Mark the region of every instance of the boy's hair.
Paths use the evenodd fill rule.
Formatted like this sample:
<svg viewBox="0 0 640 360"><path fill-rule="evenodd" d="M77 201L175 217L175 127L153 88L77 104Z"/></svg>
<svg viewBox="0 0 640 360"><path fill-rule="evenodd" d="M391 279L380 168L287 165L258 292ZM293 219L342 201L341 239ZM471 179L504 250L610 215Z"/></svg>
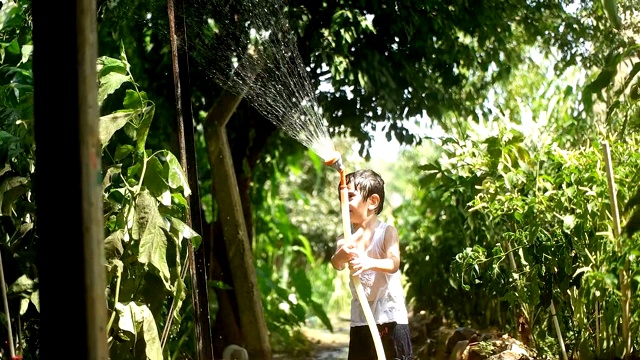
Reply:
<svg viewBox="0 0 640 360"><path fill-rule="evenodd" d="M372 195L376 194L381 198L378 206L376 209L376 214L378 215L382 212L385 198L384 181L380 175L374 171L369 169L362 169L351 173L347 174L345 180L347 184L353 184L355 190L358 190L361 194L364 200L369 199Z"/></svg>

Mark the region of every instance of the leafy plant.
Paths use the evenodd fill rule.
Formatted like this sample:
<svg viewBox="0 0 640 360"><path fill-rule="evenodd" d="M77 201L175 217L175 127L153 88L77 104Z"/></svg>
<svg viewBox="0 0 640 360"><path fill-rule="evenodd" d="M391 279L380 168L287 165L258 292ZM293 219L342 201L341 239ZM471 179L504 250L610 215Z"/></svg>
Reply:
<svg viewBox="0 0 640 360"><path fill-rule="evenodd" d="M284 351L283 345L289 348L306 348L296 335L300 326L312 317L318 318L326 328L332 331L333 327L325 311L325 304L321 300L321 295L316 291L318 278L311 278L311 269L322 264L324 255L322 244L309 237L313 235L313 229L306 229L306 236L295 222L311 221L307 216L318 213L310 208L314 202L307 185L316 190L327 182L322 180L326 166L318 156L310 152L296 155L288 160L284 154L276 155L261 168L265 171L257 176L269 176L262 187L256 187L252 196L261 198L264 205L254 208L256 243L254 251L260 289L273 345L274 352ZM291 177L284 172L285 168L298 176ZM301 158L310 156L311 161ZM295 208L308 210L296 211Z"/></svg>
<svg viewBox="0 0 640 360"><path fill-rule="evenodd" d="M557 335L549 325L549 305L555 301L566 347L585 356L621 356L621 345L619 327L621 310L618 275L625 258L637 256L638 242L632 238L626 240L622 251L618 251L612 235L608 186L603 167L603 156L597 142L571 151L552 145L532 155L523 145L524 136L510 130L480 141L471 140L464 143L449 138L444 141L441 159L423 166L422 180L426 219L415 219L415 215L405 214L405 231L416 232L406 251L411 296L419 308L445 314L449 319L481 328L493 326L512 332L531 345L540 345ZM613 145L613 159L625 159L616 163L616 173L624 174L640 165L637 150L640 145L635 137L626 143ZM620 189L625 189L634 184L636 176L616 177ZM594 316L595 304L605 305L602 315ZM595 336L602 341L601 349L595 349ZM434 295L428 290L437 287L445 289ZM619 190L618 198L628 198L625 190ZM602 333L595 333L597 320ZM540 350L557 352L557 348ZM526 325L531 333L520 327ZM463 302L452 300L464 298Z"/></svg>
<svg viewBox="0 0 640 360"><path fill-rule="evenodd" d="M100 137L103 149L103 196L105 216L105 243L108 280L108 302L111 313L108 325L110 352L112 356L121 359L163 359L163 350L158 327L167 324L168 302L173 301L175 310L180 309L187 292L182 272L185 255L185 241L192 241L197 248L202 238L185 223L188 206L186 199L190 193L188 182L177 158L168 150L151 151L145 147L147 137L156 106L138 87L130 73L124 49L120 59L102 57L98 58L99 104L103 105L107 97L121 96L123 108L100 117ZM181 317L179 310L172 313L174 335L179 328Z"/></svg>
<svg viewBox="0 0 640 360"><path fill-rule="evenodd" d="M17 3L6 1L0 9L0 253L2 258L5 281L8 286L9 311L12 318L13 334L19 354L25 359L33 359L39 348L39 315L40 308L36 257L37 239L34 226L36 217L35 206L36 194L32 191L35 167L35 142L34 137L32 55L33 48L30 26L29 1ZM0 337L7 340L6 326L1 326ZM3 325L8 320L3 312L0 316Z"/></svg>

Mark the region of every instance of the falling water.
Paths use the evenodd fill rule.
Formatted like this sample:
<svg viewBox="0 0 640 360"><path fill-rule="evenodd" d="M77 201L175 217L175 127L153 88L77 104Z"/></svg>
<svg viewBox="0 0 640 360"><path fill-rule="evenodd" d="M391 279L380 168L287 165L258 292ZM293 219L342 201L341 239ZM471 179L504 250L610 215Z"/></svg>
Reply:
<svg viewBox="0 0 640 360"><path fill-rule="evenodd" d="M279 0L239 0L223 1L205 1L190 9L186 18L204 17L208 27L207 31L199 33L189 41L196 44L190 50L190 55L195 56L198 63L207 65L206 69L222 87L233 93L244 96L262 115L299 142L313 151L326 161L335 155L335 149L328 132L328 127L317 101L309 76L296 46L296 34L287 21L285 5Z"/></svg>

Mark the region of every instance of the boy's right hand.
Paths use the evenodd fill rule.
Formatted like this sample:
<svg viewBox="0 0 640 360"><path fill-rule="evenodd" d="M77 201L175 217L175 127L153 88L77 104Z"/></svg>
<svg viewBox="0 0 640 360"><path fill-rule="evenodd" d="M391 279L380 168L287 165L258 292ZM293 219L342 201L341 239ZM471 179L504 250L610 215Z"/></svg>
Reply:
<svg viewBox="0 0 640 360"><path fill-rule="evenodd" d="M341 270L345 268L347 263L355 256L354 254L355 248L353 244L349 243L350 244L345 244L339 241L338 244L338 249L333 256L331 260L335 268Z"/></svg>

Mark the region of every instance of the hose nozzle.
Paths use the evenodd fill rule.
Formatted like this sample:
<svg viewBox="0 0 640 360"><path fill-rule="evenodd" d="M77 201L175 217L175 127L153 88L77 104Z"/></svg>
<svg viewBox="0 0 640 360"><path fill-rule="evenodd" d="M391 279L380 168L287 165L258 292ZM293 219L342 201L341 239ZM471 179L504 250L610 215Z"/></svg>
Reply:
<svg viewBox="0 0 640 360"><path fill-rule="evenodd" d="M329 159L325 160L325 164L337 170L338 172L342 172L345 168L342 162L341 154L339 152L335 151Z"/></svg>

